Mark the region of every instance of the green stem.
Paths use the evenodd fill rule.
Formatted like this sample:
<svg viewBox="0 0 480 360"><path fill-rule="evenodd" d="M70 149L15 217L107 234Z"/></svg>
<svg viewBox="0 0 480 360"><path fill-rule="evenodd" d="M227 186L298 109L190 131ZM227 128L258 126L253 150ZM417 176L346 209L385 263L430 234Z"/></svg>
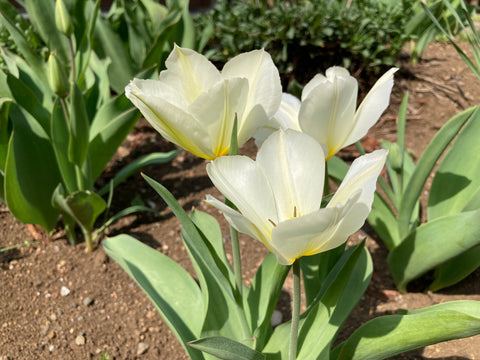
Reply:
<svg viewBox="0 0 480 360"><path fill-rule="evenodd" d="M82 226L82 230L84 235L86 246L85 252L87 252L88 253L93 251L94 250L92 236L91 232L86 229L85 230Z"/></svg>
<svg viewBox="0 0 480 360"><path fill-rule="evenodd" d="M233 263L235 278L236 285L240 298L242 298L243 290L242 274L241 259L240 249L238 236L238 232L230 225L230 231L232 250Z"/></svg>
<svg viewBox="0 0 480 360"><path fill-rule="evenodd" d="M293 264L293 298L292 313L291 328L290 339L289 356L289 360L296 360L298 332L300 313L300 295L301 290L300 283L300 271L301 273L300 265L300 261L296 260Z"/></svg>
<svg viewBox="0 0 480 360"><path fill-rule="evenodd" d="M329 162L325 161L325 170L324 187L324 196L327 196L329 194L330 190L329 182L328 169L328 163Z"/></svg>

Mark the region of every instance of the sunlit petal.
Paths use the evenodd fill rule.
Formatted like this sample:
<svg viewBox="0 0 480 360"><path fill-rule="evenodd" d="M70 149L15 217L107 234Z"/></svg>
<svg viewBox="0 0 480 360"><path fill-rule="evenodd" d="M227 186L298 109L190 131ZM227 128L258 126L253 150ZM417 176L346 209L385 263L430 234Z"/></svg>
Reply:
<svg viewBox="0 0 480 360"><path fill-rule="evenodd" d="M399 68L392 68L383 75L374 85L360 105L355 115L354 124L348 137L343 146L347 146L352 144L361 139L376 122L387 107L389 103L391 91L393 86L393 75Z"/></svg>
<svg viewBox="0 0 480 360"><path fill-rule="evenodd" d="M280 130L270 136L264 143L257 156L257 163L263 170L268 177L274 194L279 221L307 214L320 208L323 191L325 164L323 150L320 144L308 135L289 129L285 131Z"/></svg>

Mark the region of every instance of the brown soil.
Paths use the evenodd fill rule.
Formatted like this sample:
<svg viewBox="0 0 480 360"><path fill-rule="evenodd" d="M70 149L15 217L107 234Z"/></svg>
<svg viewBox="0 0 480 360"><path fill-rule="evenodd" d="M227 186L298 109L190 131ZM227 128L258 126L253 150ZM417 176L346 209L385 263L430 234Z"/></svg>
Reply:
<svg viewBox="0 0 480 360"><path fill-rule="evenodd" d="M92 254L84 254L84 245L69 246L61 230L55 231L52 242L36 241L33 236L42 235L34 229L17 222L3 205L0 209L0 259L2 282L0 297L0 359L99 359L107 353L113 359L187 359L176 340L146 297L118 265L107 257L101 247ZM379 139L396 140L395 122L398 106L405 91L410 91L407 132L407 144L418 158L436 131L451 117L468 106L480 104L480 83L467 68L451 46L444 44L432 44L420 64L403 68L396 82L390 107L366 139L365 144L377 148ZM367 320L403 308L414 309L456 299L469 299L480 300L480 270L457 285L435 294L413 292L405 295L397 293L386 263L387 251L383 245L368 236L367 245L373 257L375 268L374 276L367 292L342 330L341 336L345 337ZM180 225L162 201L138 175L117 187L115 196L114 211L128 205L136 196L159 211L163 216L139 215L126 217L108 230L110 235L128 233L169 256L191 271L191 267L180 236ZM225 222L218 212L206 206L202 201L207 193L220 196L205 174L205 163L184 152L171 163L144 169L147 174L166 186L186 209L197 208L218 217L225 235L228 231ZM395 358L397 359L480 359L480 336L426 347ZM155 150L164 150L169 146L144 122L140 122L119 151L106 178L116 169L138 155ZM254 241L242 236L241 241L243 266L246 282L250 278L266 252L264 248ZM290 279L287 279L280 309L288 315ZM250 142L242 151L252 154L257 150ZM372 233L367 229L352 236L353 240ZM31 244L8 250L4 248L25 243ZM342 153L346 158L354 153L352 149ZM69 289L69 295L62 294L62 287Z"/></svg>

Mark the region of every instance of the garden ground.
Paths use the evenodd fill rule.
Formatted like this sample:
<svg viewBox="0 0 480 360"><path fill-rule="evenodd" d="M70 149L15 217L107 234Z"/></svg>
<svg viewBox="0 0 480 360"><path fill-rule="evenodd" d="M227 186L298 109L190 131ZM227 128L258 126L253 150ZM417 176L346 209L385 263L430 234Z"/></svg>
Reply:
<svg viewBox="0 0 480 360"><path fill-rule="evenodd" d="M35 228L18 223L3 204L0 208L0 249L27 242L31 244L0 252L1 281L0 302L0 360L25 359L98 359L107 354L113 359L186 359L184 352L145 295L117 264L108 258L100 246L93 254L84 254L84 244L69 246L61 230L55 231L51 241L46 241L45 236ZM379 146L379 139L396 140L396 117L403 94L408 90L410 94L406 142L417 159L437 130L450 118L463 109L480 103L480 84L450 45L437 43L428 48L421 62L416 65L407 64L398 75L392 95L391 105L363 142L369 152ZM480 274L479 270L457 285L434 294L413 291L407 294L397 293L386 263L387 251L366 225L363 230L353 235L351 243L367 235L367 245L374 260L374 274L369 288L339 335L344 338L365 321L384 314L389 314L401 308L414 309L452 300L463 299L480 300ZM130 216L108 229L109 235L124 233L132 235L169 256L190 271L191 267L180 237L180 225L162 201L138 175L122 184L116 190L113 208L117 211L126 206L137 197L161 212L161 218L143 214ZM219 213L202 202L206 194L219 195L205 174L205 162L183 151L172 163L145 169L145 173L170 189L185 209L195 208L210 213L221 221L223 233L228 234L226 223ZM144 153L172 149L145 121L140 121L119 151L102 178L106 181L121 166ZM480 336L434 345L396 357L396 359L480 359ZM249 280L266 252L262 245L241 235L242 257L245 281ZM291 282L288 278L278 307L286 319L289 315ZM341 156L349 160L356 154L353 148L342 151ZM255 153L255 147L251 141L241 151L251 155Z"/></svg>

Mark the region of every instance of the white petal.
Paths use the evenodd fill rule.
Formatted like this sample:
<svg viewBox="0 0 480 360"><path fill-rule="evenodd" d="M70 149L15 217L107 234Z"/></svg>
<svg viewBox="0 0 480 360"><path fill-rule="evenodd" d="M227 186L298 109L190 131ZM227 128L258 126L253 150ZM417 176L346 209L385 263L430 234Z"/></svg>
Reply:
<svg viewBox="0 0 480 360"><path fill-rule="evenodd" d="M324 84L329 81L325 75L321 74L316 74L305 86L302 91L301 99L302 103L306 98L308 98L312 90L316 88L319 86Z"/></svg>
<svg viewBox="0 0 480 360"><path fill-rule="evenodd" d="M305 215L320 208L323 191L325 165L323 149L317 141L308 135L289 129L285 131L280 130L270 136L263 144L257 156L257 163L267 176L274 194L278 215L280 222L290 218Z"/></svg>
<svg viewBox="0 0 480 360"><path fill-rule="evenodd" d="M141 112L146 119L164 138L203 158L211 158L210 146L196 140L208 138L209 135L193 116L186 112L185 108L179 107L179 104L171 103L165 98L158 95L158 91L149 92L149 89L155 86L157 82L150 80L136 80L126 87L126 95ZM143 86L141 90L137 85Z"/></svg>
<svg viewBox="0 0 480 360"><path fill-rule="evenodd" d="M160 81L164 82L177 89L177 92L181 94L191 104L200 94L204 92L215 83L221 80L221 76L219 71L206 57L190 49L178 47L176 44L166 61L167 70L160 72Z"/></svg>
<svg viewBox="0 0 480 360"><path fill-rule="evenodd" d="M268 233L273 225L269 221L269 219L278 223L276 210L272 191L263 173L252 159L245 156L224 156L216 159L208 164L206 168L210 178L219 191L237 207L239 211L264 233Z"/></svg>
<svg viewBox="0 0 480 360"><path fill-rule="evenodd" d="M272 60L269 54L263 50L255 50L250 52L241 54L233 58L226 63L221 73L225 78L238 77L248 78L250 90L247 109L253 108L256 104L260 104L264 108L268 118L271 118L276 112L280 104L282 91L279 73Z"/></svg>
<svg viewBox="0 0 480 360"><path fill-rule="evenodd" d="M246 234L255 239L262 242L266 246L269 251L272 251L270 239L271 228L266 228L260 229L253 223L247 218L241 214L210 195L207 195L206 202L215 207L222 212L224 216L231 226L232 226L238 231L242 233Z"/></svg>
<svg viewBox="0 0 480 360"><path fill-rule="evenodd" d="M301 131L298 121L298 117L300 109L301 104L300 100L296 97L292 95L287 93L282 93L282 100L279 109L274 117L280 128L284 130L291 129Z"/></svg>
<svg viewBox="0 0 480 360"><path fill-rule="evenodd" d="M307 97L303 99L299 115L299 121L302 131L314 137L319 142L328 146L330 156L342 148L345 140L348 136L353 126L353 121L355 112L358 87L357 82L352 76L336 76L332 81L328 81L321 83L316 87L311 89Z"/></svg>
<svg viewBox="0 0 480 360"><path fill-rule="evenodd" d="M354 161L337 191L327 206L328 207L333 207L339 204L346 204L350 198L360 191L361 194L357 202L364 204L370 212L370 210L376 186L377 179L384 165L388 152L382 149L383 150L378 150L358 158Z"/></svg>
<svg viewBox="0 0 480 360"><path fill-rule="evenodd" d="M216 84L207 92L201 94L193 104L187 109L198 121L200 126L204 131L204 137L201 139L196 139L196 141L202 143L202 146L208 148L214 156L210 159L227 154L230 146L232 131L236 112L241 116L244 110L248 91L248 83L246 79L236 78L228 80L224 80ZM239 146L243 145L239 138Z"/></svg>
<svg viewBox="0 0 480 360"><path fill-rule="evenodd" d="M335 226L339 217L340 210L335 208L328 209L324 208L312 213L301 217L282 222L272 230L272 244L276 250L276 254L279 262L284 265L288 265L292 263L299 257L311 255L324 251L329 248L329 242L331 233ZM286 259L286 262L281 262L281 259Z"/></svg>
<svg viewBox="0 0 480 360"><path fill-rule="evenodd" d="M393 86L393 75L399 69L395 68L392 68L383 75L374 85L360 105L355 115L354 126L352 129L350 134L346 140L344 146L350 145L361 139L377 121L389 104L391 91Z"/></svg>

